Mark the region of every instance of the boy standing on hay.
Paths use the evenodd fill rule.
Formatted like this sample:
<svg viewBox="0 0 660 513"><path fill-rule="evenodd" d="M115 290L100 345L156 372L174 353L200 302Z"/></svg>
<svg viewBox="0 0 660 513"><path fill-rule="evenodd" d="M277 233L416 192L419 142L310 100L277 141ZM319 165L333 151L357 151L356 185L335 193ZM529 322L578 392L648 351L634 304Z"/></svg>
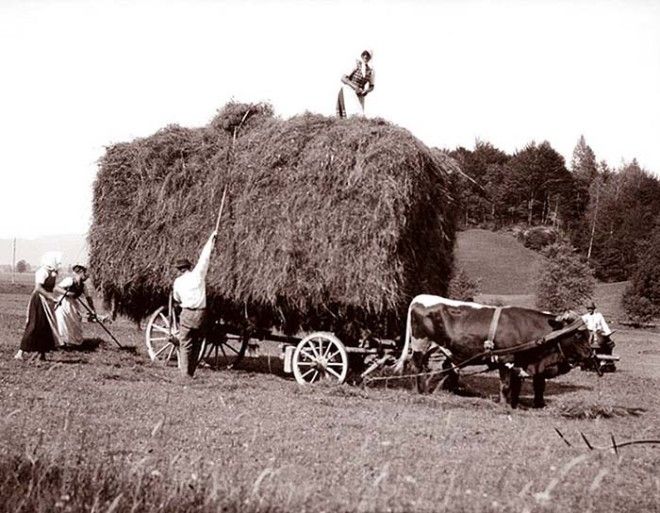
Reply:
<svg viewBox="0 0 660 513"><path fill-rule="evenodd" d="M209 266L211 253L217 236L217 228L211 235L201 251L197 264L193 267L192 262L186 258L180 258L176 260L175 265L180 274L175 280L173 286L173 298L181 305L180 330L179 367L183 378L193 378L197 365L197 359L193 356L198 354L203 336L203 327L206 309L206 293L205 280Z"/></svg>

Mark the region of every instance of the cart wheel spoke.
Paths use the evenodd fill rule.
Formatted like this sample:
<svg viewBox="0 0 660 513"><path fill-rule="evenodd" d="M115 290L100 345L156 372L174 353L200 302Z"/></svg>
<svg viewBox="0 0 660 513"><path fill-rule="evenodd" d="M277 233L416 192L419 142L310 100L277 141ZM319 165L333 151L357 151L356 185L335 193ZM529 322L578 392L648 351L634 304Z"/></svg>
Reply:
<svg viewBox="0 0 660 513"><path fill-rule="evenodd" d="M317 377L318 377L319 373L315 368L314 370L314 374L310 380L310 383L313 383Z"/></svg>
<svg viewBox="0 0 660 513"><path fill-rule="evenodd" d="M330 367L329 366L325 368L326 371L334 376L339 380L341 380L341 375Z"/></svg>
<svg viewBox="0 0 660 513"><path fill-rule="evenodd" d="M211 338L207 338L207 345L209 348L204 357L211 366L217 369L223 368L228 369L234 367L241 361L244 356L248 346L249 338L243 335L227 334L223 333L215 336L217 337L214 341L212 331L208 334Z"/></svg>
<svg viewBox="0 0 660 513"><path fill-rule="evenodd" d="M309 345L310 348L317 359L321 357L321 356L313 342L310 342Z"/></svg>
<svg viewBox="0 0 660 513"><path fill-rule="evenodd" d="M315 367L305 372L302 376L303 379L311 373L316 371Z"/></svg>
<svg viewBox="0 0 660 513"><path fill-rule="evenodd" d="M154 354L155 358L156 358L167 349L175 346L172 345L174 344L169 343L165 345L156 352Z"/></svg>
<svg viewBox="0 0 660 513"><path fill-rule="evenodd" d="M310 360L315 361L318 359L303 349L301 349L300 352L303 355L309 359Z"/></svg>
<svg viewBox="0 0 660 513"><path fill-rule="evenodd" d="M236 354L238 354L240 351L240 347L238 350L229 343L226 343L222 345L222 347L226 347L230 350ZM226 358L226 353L225 356ZM224 354L224 351L223 352Z"/></svg>
<svg viewBox="0 0 660 513"><path fill-rule="evenodd" d="M328 357L328 354L332 348L332 344L328 344L328 345L324 353L323 354L323 358L330 360L332 358Z"/></svg>

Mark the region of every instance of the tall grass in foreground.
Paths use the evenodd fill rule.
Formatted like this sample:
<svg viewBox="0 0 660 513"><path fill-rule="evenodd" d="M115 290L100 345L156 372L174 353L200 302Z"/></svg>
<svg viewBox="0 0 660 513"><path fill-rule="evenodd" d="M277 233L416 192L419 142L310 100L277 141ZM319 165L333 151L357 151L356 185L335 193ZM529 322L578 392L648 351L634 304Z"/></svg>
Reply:
<svg viewBox="0 0 660 513"><path fill-rule="evenodd" d="M243 489L232 493L221 490L215 475L211 475L201 479L177 480L166 474L111 461L79 461L74 463L54 460L44 457L31 458L26 454L3 455L0 462L0 495L4 502L3 507L5 511L47 512L58 511L100 511L109 512L124 511L141 512L152 511L175 512L246 511L251 512L284 511L284 509L258 501L253 503Z"/></svg>
<svg viewBox="0 0 660 513"><path fill-rule="evenodd" d="M66 412L61 431L46 433L40 429L30 436L21 438L19 433L27 428L12 422L12 413L5 417L5 423L0 428L0 511L25 512L83 511L98 512L212 512L357 511L449 511L453 512L514 511L626 511L619 504L599 498L604 480L621 480L625 470L620 467L621 459L601 453L576 452L548 460L548 474L540 480L528 477L520 482L507 466L492 466L492 462L482 461L491 467L485 470L457 465L440 466L434 502L418 501L419 496L407 494L404 488L416 485L423 476L413 474L405 476L403 483L395 479L395 460L373 460L369 478L355 485L347 495L332 485L333 468L328 468L323 495L310 482L292 481L281 475L283 462L269 460L253 461L236 452L231 459L216 465L199 456L190 460L190 454L171 448L167 423L160 419L143 437L127 441L125 451L107 441L84 420L77 422ZM625 503L636 510L648 510L648 500L633 493ZM356 463L363 467L375 454L355 454ZM464 482L466 471L476 474L478 486ZM450 416L446 417L446 427L451 428ZM414 397L414 402L431 399ZM262 470L255 474L255 462ZM448 452L446 462L452 461Z"/></svg>

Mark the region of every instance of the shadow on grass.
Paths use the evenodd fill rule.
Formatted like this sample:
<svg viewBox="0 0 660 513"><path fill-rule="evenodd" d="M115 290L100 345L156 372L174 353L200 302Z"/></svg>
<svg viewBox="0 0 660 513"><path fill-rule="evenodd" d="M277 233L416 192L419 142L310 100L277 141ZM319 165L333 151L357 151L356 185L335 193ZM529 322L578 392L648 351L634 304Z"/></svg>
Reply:
<svg viewBox="0 0 660 513"><path fill-rule="evenodd" d="M69 344L60 348L64 352L68 353L73 352L93 352L97 351L99 347L104 341L99 338L86 338L79 344Z"/></svg>
<svg viewBox="0 0 660 513"><path fill-rule="evenodd" d="M134 346L125 346L120 347L110 341L100 338L85 338L81 344L69 344L60 348L61 351L68 353L73 353L77 352L88 353L96 352L100 349L106 349L110 348L132 354L137 354L137 348Z"/></svg>
<svg viewBox="0 0 660 513"><path fill-rule="evenodd" d="M461 376L458 389L454 392L455 396L470 398L479 398L491 400L497 400L499 396L500 383L497 371L487 374L475 374ZM241 360L234 371L258 374L271 374L294 382L293 374L284 373L283 360L276 356L259 355L261 356L247 356ZM350 372L346 382L360 388L364 387L368 389L387 389L416 390L415 378L407 377L403 378L395 375L387 375L387 370L375 377L377 380L360 383L358 372ZM570 383L546 380L545 399L582 390L591 390L589 386L578 385ZM520 404L522 408L533 408L533 391L531 379L526 379L523 383L521 391ZM225 367L214 371L228 371ZM440 392L439 386L434 394Z"/></svg>
<svg viewBox="0 0 660 513"><path fill-rule="evenodd" d="M293 378L293 374L288 374L284 372L283 364L283 360L276 356L261 355L259 356L246 356L240 361L235 370L239 370L243 372L259 374L270 374L281 377L288 378ZM222 368L216 370L226 370L228 369L223 368Z"/></svg>

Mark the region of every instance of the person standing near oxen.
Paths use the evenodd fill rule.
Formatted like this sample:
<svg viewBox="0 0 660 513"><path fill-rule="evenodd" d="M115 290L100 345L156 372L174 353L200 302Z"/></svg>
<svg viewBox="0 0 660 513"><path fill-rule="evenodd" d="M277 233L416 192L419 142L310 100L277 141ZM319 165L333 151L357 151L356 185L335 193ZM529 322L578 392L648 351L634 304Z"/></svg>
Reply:
<svg viewBox="0 0 660 513"><path fill-rule="evenodd" d="M596 311L596 307L594 302L590 301L586 306L588 313L582 315L582 319L590 333L590 341L592 348L596 350L599 354L607 355L611 355L615 345L610 337L612 333L602 314ZM601 362L601 370L613 372L616 368L614 362Z"/></svg>
<svg viewBox="0 0 660 513"><path fill-rule="evenodd" d="M355 68L348 74L343 76L341 80L343 84L338 94L336 109L338 118L346 118L348 115L355 114L365 115L365 99L367 95L373 91L375 84L375 73L373 68L370 63L374 53L370 50L364 50L356 64Z"/></svg>
<svg viewBox="0 0 660 513"><path fill-rule="evenodd" d="M19 349L14 358L22 361L26 353L32 352L38 353L40 359L45 360L45 354L60 345L57 327L57 323L54 311L55 297L53 293L56 288L56 281L62 258L62 253L50 251L42 256L41 265L35 273L35 287L32 293L28 304L26 324Z"/></svg>
<svg viewBox="0 0 660 513"><path fill-rule="evenodd" d="M96 314L92 298L89 294L84 282L88 279L87 267L77 264L72 269L74 274L70 277L65 278L58 284L58 288L65 291L63 296L58 300L55 311L57 322L59 336L63 345L72 344L81 344L83 340L82 318L79 301L83 295L93 315Z"/></svg>
<svg viewBox="0 0 660 513"><path fill-rule="evenodd" d="M199 351L204 334L204 326L206 310L206 294L205 279L209 267L210 259L217 235L217 231L213 231L201 252L197 264L193 267L192 262L186 258L177 259L175 266L181 274L175 280L173 286L173 298L181 305L179 344L179 368L183 377L193 378L198 363L196 356Z"/></svg>

